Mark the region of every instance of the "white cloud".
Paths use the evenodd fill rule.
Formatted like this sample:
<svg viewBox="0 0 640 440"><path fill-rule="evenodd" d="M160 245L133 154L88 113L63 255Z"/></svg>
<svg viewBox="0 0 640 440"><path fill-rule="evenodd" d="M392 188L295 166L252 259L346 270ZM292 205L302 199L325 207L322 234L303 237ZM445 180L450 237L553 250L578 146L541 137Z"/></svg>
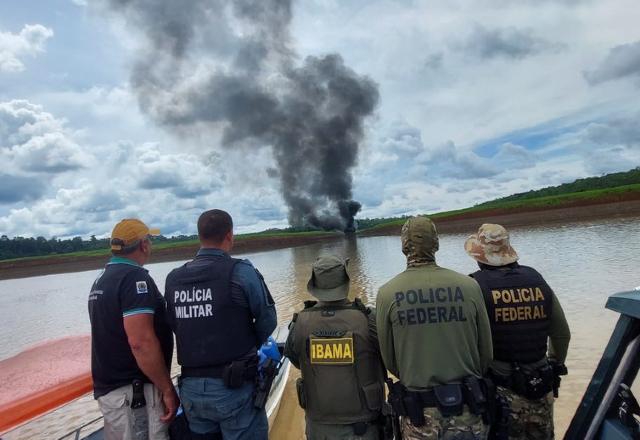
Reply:
<svg viewBox="0 0 640 440"><path fill-rule="evenodd" d="M173 153L161 152L156 144L146 144L136 150L137 160L140 165L137 174L137 181L140 188L150 190L165 190L169 191L179 198L192 198L209 194L219 189L223 183L220 174L215 172L202 157L188 153Z"/></svg>
<svg viewBox="0 0 640 440"><path fill-rule="evenodd" d="M27 24L18 34L7 32L0 32L0 72L22 72L25 68L22 58L25 56L33 56L44 51L45 42L54 35L53 30L39 24L31 25Z"/></svg>
<svg viewBox="0 0 640 440"><path fill-rule="evenodd" d="M25 100L13 100L6 102L0 102L0 159L11 168L29 172L58 173L78 169L86 166L92 161L92 157L78 145L74 138L74 133L67 128L64 120L56 119L52 114L45 112L41 106L35 105Z"/></svg>
<svg viewBox="0 0 640 440"><path fill-rule="evenodd" d="M497 197L570 181L579 177L632 168L640 163L636 61L640 16L637 0L557 0L512 2L505 0L410 0L311 0L293 10L292 38L300 56L338 52L356 72L368 75L380 85L378 114L367 121L368 136L354 171L354 198L364 204L362 216L377 217L461 208ZM139 103L128 84L129 71L120 69L115 77L81 78L70 68L65 86L47 89L46 80L20 105L4 103L0 113L0 159L15 168L0 175L0 183L15 190L0 191L0 230L27 235L106 234L120 217L139 216L168 233L193 233L198 213L215 206L230 211L240 232L286 225L286 208L279 193L279 181L270 150L221 149L218 134L204 131L186 136L168 134L137 110ZM128 66L141 40L117 22L112 37L117 50L100 65ZM65 48L51 45L59 61L77 55L74 43ZM11 76L12 81L39 81L47 78L44 71ZM68 5L78 21L93 10L72 6L84 0L69 0ZM38 52L10 52L23 69L26 58ZM0 54L6 52L8 34L0 34ZM1 91L3 100L15 99L10 88ZM29 193L19 191L30 180L36 182ZM87 35L72 34L69 41L86 41ZM199 72L191 72L190 80L198 80ZM48 36L39 43L43 50Z"/></svg>

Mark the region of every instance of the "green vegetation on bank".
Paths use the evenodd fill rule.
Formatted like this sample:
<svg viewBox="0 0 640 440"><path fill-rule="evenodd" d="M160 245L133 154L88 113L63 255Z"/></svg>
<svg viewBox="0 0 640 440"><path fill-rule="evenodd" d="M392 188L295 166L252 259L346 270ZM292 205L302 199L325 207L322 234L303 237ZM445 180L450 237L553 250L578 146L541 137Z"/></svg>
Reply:
<svg viewBox="0 0 640 440"><path fill-rule="evenodd" d="M561 207L588 200L596 200L606 198L621 196L626 193L636 193L640 194L640 184L628 185L615 188L602 189L543 197L533 198L527 198L503 201L497 200L476 205L473 207L430 214L429 217L433 219L443 219L464 214L489 211L494 209L507 210L540 209ZM402 217L382 219L370 219L371 226L367 228L360 227L360 230L372 230L396 226L401 226L406 221L407 216Z"/></svg>
<svg viewBox="0 0 640 440"><path fill-rule="evenodd" d="M640 166L626 172L613 173L598 177L594 177L578 179L573 182L526 192L516 194L490 201L477 206L488 206L496 203L523 200L568 194L578 193L602 189L607 189L630 186L640 184Z"/></svg>
<svg viewBox="0 0 640 440"><path fill-rule="evenodd" d="M496 209L505 210L540 209L559 207L596 199L623 197L629 192L640 193L640 167L629 171L576 180L574 182L513 195L482 203L469 208L432 214L432 218L441 219L453 216ZM48 239L42 237L32 238L16 237L11 239L3 234L0 238L0 260L31 259L61 255L68 256L99 256L108 254L108 238L98 239L93 235L89 240L84 240L80 237L64 240L54 238ZM333 233L304 228L289 227L282 229L272 229L256 233L236 235L238 241L249 240L257 238L286 238L290 237L324 235ZM181 235L172 237L159 236L154 239L154 249L162 249L197 245L197 235ZM406 221L407 216L391 218L358 219L358 230L365 230L400 225Z"/></svg>
<svg viewBox="0 0 640 440"><path fill-rule="evenodd" d="M12 240L3 235L0 239L0 261L8 262L17 260L26 261L38 259L45 257L78 257L105 256L109 254L109 238L97 239L93 236L88 240L83 240L79 237L67 240L52 239L47 241L44 237L31 238L17 237ZM331 235L335 232L313 231L268 230L261 232L235 235L235 240L239 242L250 240L272 238L284 238L306 236L314 236ZM199 243L197 235L188 236L182 235L174 237L159 236L154 238L154 250L193 246Z"/></svg>

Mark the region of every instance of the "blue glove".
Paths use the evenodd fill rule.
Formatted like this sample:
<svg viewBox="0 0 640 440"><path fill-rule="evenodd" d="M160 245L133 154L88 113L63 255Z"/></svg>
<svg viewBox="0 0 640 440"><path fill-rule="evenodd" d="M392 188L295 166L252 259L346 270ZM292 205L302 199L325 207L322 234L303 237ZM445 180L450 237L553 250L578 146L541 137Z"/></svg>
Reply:
<svg viewBox="0 0 640 440"><path fill-rule="evenodd" d="M268 340L262 345L258 351L259 358L259 366L263 365L267 358L273 359L276 363L280 361L281 357L277 344L273 337L269 336Z"/></svg>

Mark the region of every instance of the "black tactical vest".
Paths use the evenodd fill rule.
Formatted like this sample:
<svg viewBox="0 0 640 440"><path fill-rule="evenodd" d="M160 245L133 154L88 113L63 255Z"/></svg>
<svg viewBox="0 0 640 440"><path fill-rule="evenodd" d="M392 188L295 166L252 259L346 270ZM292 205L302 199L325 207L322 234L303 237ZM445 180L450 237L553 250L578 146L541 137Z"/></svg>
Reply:
<svg viewBox="0 0 640 440"><path fill-rule="evenodd" d="M247 354L252 348L257 350L258 342L249 308L236 305L231 300L231 276L235 265L239 260L226 256L205 255L172 271L167 277L165 293L168 311L176 337L178 363L183 367L208 367L226 364Z"/></svg>
<svg viewBox="0 0 640 440"><path fill-rule="evenodd" d="M507 267L480 270L471 275L481 287L485 301L492 331L494 359L505 362L532 363L541 360L546 356L550 322L552 310L552 291L541 275L535 269L515 263Z"/></svg>
<svg viewBox="0 0 640 440"><path fill-rule="evenodd" d="M371 421L377 418L381 409L384 397L384 372L379 352L371 340L368 324L368 310L359 300L354 303L344 303L340 305L315 305L312 301L295 319L294 342L297 351L300 355L300 366L306 403L305 411L307 416L316 423L339 424L348 424Z"/></svg>

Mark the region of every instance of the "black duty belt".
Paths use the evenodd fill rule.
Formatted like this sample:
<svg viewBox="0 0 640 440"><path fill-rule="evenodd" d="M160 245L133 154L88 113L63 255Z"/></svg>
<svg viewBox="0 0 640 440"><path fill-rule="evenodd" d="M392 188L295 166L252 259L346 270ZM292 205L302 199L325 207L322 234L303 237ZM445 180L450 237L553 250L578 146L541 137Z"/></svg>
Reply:
<svg viewBox="0 0 640 440"><path fill-rule="evenodd" d="M197 367L181 367L181 375L184 379L184 377L200 377L221 378L223 377L223 373L228 364L224 364L222 365L213 366Z"/></svg>
<svg viewBox="0 0 640 440"><path fill-rule="evenodd" d="M513 380L511 375L508 376L500 375L493 373L491 375L491 379L492 379L495 385L500 386L506 388L513 389L514 385L514 380Z"/></svg>
<svg viewBox="0 0 640 440"><path fill-rule="evenodd" d="M424 391L409 391L417 398L418 398L423 408L434 407L438 407L438 402L434 391L431 389Z"/></svg>
<svg viewBox="0 0 640 440"><path fill-rule="evenodd" d="M550 392L554 390L555 376L551 366L546 365L534 371L525 373L520 369L515 370L508 376L501 375L491 372L491 378L496 385L509 389L519 395L531 400L536 400L541 398Z"/></svg>
<svg viewBox="0 0 640 440"><path fill-rule="evenodd" d="M410 390L398 382L390 384L388 398L391 406L396 414L408 417L412 424L416 426L421 426L425 423L423 408L430 408L437 407L443 417L459 416L463 413L464 405L468 406L471 413L478 415L488 416L490 405L493 399L493 385L491 381L473 376L464 377L461 383L453 383L438 385L430 389L416 390Z"/></svg>

